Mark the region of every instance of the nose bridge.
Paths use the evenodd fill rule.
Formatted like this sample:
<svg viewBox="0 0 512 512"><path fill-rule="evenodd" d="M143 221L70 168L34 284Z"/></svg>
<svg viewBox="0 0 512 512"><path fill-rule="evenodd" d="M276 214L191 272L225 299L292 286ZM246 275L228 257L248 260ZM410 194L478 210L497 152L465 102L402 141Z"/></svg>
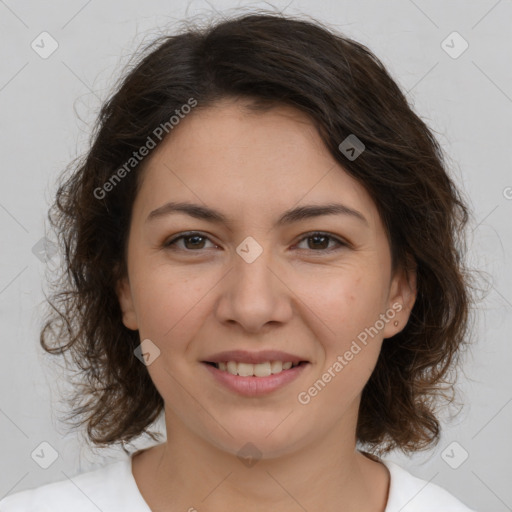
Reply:
<svg viewBox="0 0 512 512"><path fill-rule="evenodd" d="M233 283L238 294L242 293L242 296L252 291L253 295L271 293L275 283L271 282L276 278L269 269L273 263L272 253L268 241L261 244L254 238L250 235L240 243L236 250L236 257L234 258ZM261 245L265 243L265 247Z"/></svg>
<svg viewBox="0 0 512 512"><path fill-rule="evenodd" d="M264 247L252 237L247 237L237 248L233 260L233 266L231 271L219 305L218 313L223 321L235 321L248 330L255 331L265 324L271 321L284 321L288 310L285 304L286 298L281 289L279 279L274 275L276 264L273 257L273 252L268 246Z"/></svg>

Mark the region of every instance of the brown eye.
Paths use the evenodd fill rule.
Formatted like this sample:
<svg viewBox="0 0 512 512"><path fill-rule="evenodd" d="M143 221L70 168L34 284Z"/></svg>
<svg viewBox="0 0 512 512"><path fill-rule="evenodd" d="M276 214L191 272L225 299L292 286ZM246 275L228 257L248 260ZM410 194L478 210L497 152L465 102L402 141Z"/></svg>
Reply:
<svg viewBox="0 0 512 512"><path fill-rule="evenodd" d="M329 244L330 238L330 237L322 235L315 235L307 238L310 241L312 241L312 246L314 246L309 248L320 249L327 249Z"/></svg>
<svg viewBox="0 0 512 512"><path fill-rule="evenodd" d="M210 242L215 247L217 247L208 237L198 232L192 232L179 235L164 243L163 247L173 250L178 250L186 252L197 252L208 248L205 243ZM307 247L299 249L302 250L307 250L315 252L323 252L327 253L338 249L341 247L348 247L347 243L334 236L327 233L319 232L315 232L303 237L299 243L307 242Z"/></svg>
<svg viewBox="0 0 512 512"><path fill-rule="evenodd" d="M183 234L174 238L169 241L164 243L164 247L174 249L187 251L191 251L205 249L204 242L210 239L200 233L191 232L193 233ZM178 243L183 240L183 245L180 247Z"/></svg>
<svg viewBox="0 0 512 512"><path fill-rule="evenodd" d="M306 250L312 250L316 252L329 252L336 249L340 247L348 245L336 237L335 237L327 233L317 232L306 235L300 242L307 241L307 245ZM333 242L337 245L329 247L329 244Z"/></svg>

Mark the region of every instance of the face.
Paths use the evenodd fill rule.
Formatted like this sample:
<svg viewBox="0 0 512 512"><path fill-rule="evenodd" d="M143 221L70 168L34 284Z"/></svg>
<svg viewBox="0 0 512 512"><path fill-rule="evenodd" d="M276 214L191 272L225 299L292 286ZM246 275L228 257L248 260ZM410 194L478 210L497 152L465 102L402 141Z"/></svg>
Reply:
<svg viewBox="0 0 512 512"><path fill-rule="evenodd" d="M195 110L179 123L146 163L141 187L134 203L127 250L128 276L119 283L118 291L125 327L139 331L141 341L148 339L161 353L146 367L165 404L167 428L172 432L187 432L225 451L235 453L249 440L268 457L290 452L324 438L333 431L353 439L361 393L376 364L383 340L403 329L414 300L414 278L399 271L392 275L389 243L374 202L362 186L348 175L327 151L313 126L302 113L284 106L262 113L248 113L240 100L225 100L208 109ZM234 350L249 352L282 351L306 363L271 377L231 377L209 364L219 352ZM169 203L196 204L203 210L175 211ZM331 213L317 209L328 205L339 205ZM279 359L279 354L266 355L268 361ZM258 368L264 374L270 364ZM262 378L259 384L246 383Z"/></svg>

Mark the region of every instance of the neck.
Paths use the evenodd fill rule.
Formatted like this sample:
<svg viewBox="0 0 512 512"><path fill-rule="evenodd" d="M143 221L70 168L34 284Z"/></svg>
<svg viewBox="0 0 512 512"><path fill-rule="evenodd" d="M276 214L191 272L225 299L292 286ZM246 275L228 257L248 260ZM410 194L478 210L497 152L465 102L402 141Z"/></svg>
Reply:
<svg viewBox="0 0 512 512"><path fill-rule="evenodd" d="M168 433L167 442L133 456L132 470L140 492L152 510L202 510L229 512L242 509L248 512L256 512L264 508L286 512L295 512L300 509L343 512L350 510L381 512L385 511L389 486L389 472L382 463L373 461L355 449L355 442L347 433L354 430L339 428L333 429L320 439L278 455L274 451L272 457L251 452L252 448L246 448L245 458L235 450L231 453L214 445L184 426L177 418L165 413Z"/></svg>

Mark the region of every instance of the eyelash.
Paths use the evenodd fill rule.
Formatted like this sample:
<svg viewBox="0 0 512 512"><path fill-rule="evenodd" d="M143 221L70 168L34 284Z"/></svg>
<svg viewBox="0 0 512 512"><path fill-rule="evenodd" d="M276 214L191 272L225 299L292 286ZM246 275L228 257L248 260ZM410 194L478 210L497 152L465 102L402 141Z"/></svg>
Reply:
<svg viewBox="0 0 512 512"><path fill-rule="evenodd" d="M301 250L308 250L319 253L330 253L345 247L349 247L348 243L328 233L315 231L316 232L307 233L304 237L300 239L298 243L316 236L326 237L331 240L336 242L339 246L334 248L317 250L311 249L298 249ZM199 252L205 249L192 250L188 249L177 249L174 247L179 240L189 238L196 236L209 240L209 238L200 232L185 232L163 243L163 247L173 250L177 250L185 252Z"/></svg>

